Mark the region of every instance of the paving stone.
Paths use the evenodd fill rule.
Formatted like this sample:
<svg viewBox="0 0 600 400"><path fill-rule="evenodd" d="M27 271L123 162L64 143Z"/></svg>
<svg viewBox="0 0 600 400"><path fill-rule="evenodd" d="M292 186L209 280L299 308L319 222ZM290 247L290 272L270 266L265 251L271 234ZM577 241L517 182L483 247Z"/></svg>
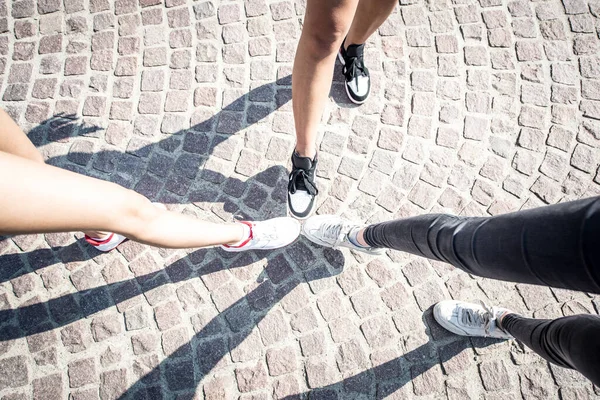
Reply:
<svg viewBox="0 0 600 400"><path fill-rule="evenodd" d="M154 311L156 323L160 330L166 330L180 323L181 319L180 313L179 309L174 301L172 301L156 307L155 307Z"/></svg>
<svg viewBox="0 0 600 400"><path fill-rule="evenodd" d="M134 354L138 355L141 354L148 353L154 350L158 347L159 337L156 335L148 333L141 333L131 337L131 341Z"/></svg>
<svg viewBox="0 0 600 400"><path fill-rule="evenodd" d="M25 21L17 20L14 23L14 31L16 39L21 39L33 36L37 33L36 25L30 21L26 20Z"/></svg>
<svg viewBox="0 0 600 400"><path fill-rule="evenodd" d="M589 37L582 36L584 37L577 37L574 42L573 50L576 55L580 55L589 54L593 55L597 54L600 47L593 37Z"/></svg>
<svg viewBox="0 0 600 400"><path fill-rule="evenodd" d="M168 23L170 28L177 28L186 27L190 25L190 15L188 9L185 7L179 8L167 11L167 17Z"/></svg>
<svg viewBox="0 0 600 400"><path fill-rule="evenodd" d="M265 345L269 345L283 340L289 335L289 331L288 324L284 322L283 315L279 310L277 312L267 315L263 320L259 322L258 326L261 334L262 340Z"/></svg>
<svg viewBox="0 0 600 400"><path fill-rule="evenodd" d="M596 78L600 77L600 67L598 67L599 58L597 57L581 57L580 62L581 73L583 77L588 78Z"/></svg>
<svg viewBox="0 0 600 400"><path fill-rule="evenodd" d="M482 12L482 17L485 24L488 29L491 29L503 27L507 25L507 21L506 14L501 10L486 10Z"/></svg>
<svg viewBox="0 0 600 400"><path fill-rule="evenodd" d="M592 172L597 165L596 151L592 148L581 144L578 144L575 148L572 155L571 160L571 165L585 172Z"/></svg>
<svg viewBox="0 0 600 400"><path fill-rule="evenodd" d="M68 364L69 386L72 388L77 388L89 384L97 382L97 378L95 366L95 362L93 358L86 359L74 361Z"/></svg>
<svg viewBox="0 0 600 400"><path fill-rule="evenodd" d="M436 365L432 366L422 365L411 367L411 374L413 378L413 387L414 393L419 396L437 393L436 392L441 385L442 377L441 369Z"/></svg>
<svg viewBox="0 0 600 400"><path fill-rule="evenodd" d="M385 317L374 317L364 322L361 326L361 330L365 337L369 345L373 348L385 347L388 346L397 340L397 334L390 319Z"/></svg>
<svg viewBox="0 0 600 400"><path fill-rule="evenodd" d="M406 31L406 38L408 46L415 47L427 47L432 46L432 37L428 29L422 27L420 28L408 28Z"/></svg>
<svg viewBox="0 0 600 400"><path fill-rule="evenodd" d="M220 24L223 25L231 23L236 22L241 18L240 14L241 12L240 8L238 4L230 4L226 5L222 5L218 7L217 13L217 17Z"/></svg>
<svg viewBox="0 0 600 400"><path fill-rule="evenodd" d="M236 368L235 372L238 388L242 392L248 392L256 390L262 388L266 385L267 374L265 366L262 362L258 362L258 363L251 367L243 368Z"/></svg>
<svg viewBox="0 0 600 400"><path fill-rule="evenodd" d="M90 333L89 326L85 326L82 322L69 325L61 330L61 339L63 344L68 351L72 353L76 353L87 349L91 342L91 337Z"/></svg>
<svg viewBox="0 0 600 400"><path fill-rule="evenodd" d="M33 399L38 400L46 399L51 400L57 399L62 399L64 395L63 392L61 375L56 374L37 379L32 381L33 391Z"/></svg>
<svg viewBox="0 0 600 400"><path fill-rule="evenodd" d="M539 398L554 395L554 390L553 386L550 382L551 379L547 370L537 369L526 369L519 374L521 385L521 391L528 396Z"/></svg>
<svg viewBox="0 0 600 400"><path fill-rule="evenodd" d="M100 398L103 400L116 399L126 391L127 387L127 369L121 369L119 370L115 370L103 372L100 377Z"/></svg>
<svg viewBox="0 0 600 400"><path fill-rule="evenodd" d="M296 370L297 366L296 358L294 349L290 346L279 349L271 349L266 352L266 357L269 375L273 376L277 376L292 372Z"/></svg>
<svg viewBox="0 0 600 400"><path fill-rule="evenodd" d="M464 49L465 57L465 61L466 65L473 66L484 66L488 64L488 53L485 47L479 46L465 46Z"/></svg>
<svg viewBox="0 0 600 400"><path fill-rule="evenodd" d="M325 386L334 382L335 382L337 375L333 369L334 367L329 363L316 359L310 359L306 362L305 366L308 382L309 387L313 388Z"/></svg>
<svg viewBox="0 0 600 400"><path fill-rule="evenodd" d="M484 362L479 365L479 369L484 388L489 391L493 391L507 389L511 389L511 383L507 368L503 361L499 360L493 360L495 361Z"/></svg>
<svg viewBox="0 0 600 400"><path fill-rule="evenodd" d="M101 317L97 317L93 319L91 326L92 333L95 341L99 342L104 340L110 337L118 334L122 332L122 323L118 315L108 315Z"/></svg>
<svg viewBox="0 0 600 400"><path fill-rule="evenodd" d="M351 341L343 343L338 347L338 352L336 356L336 361L340 372L345 373L359 369L364 369L367 365L367 357L360 343L356 340L351 340Z"/></svg>
<svg viewBox="0 0 600 400"><path fill-rule="evenodd" d="M11 357L0 360L0 367L4 372L0 378L0 388L4 389L7 388L16 388L29 384L29 370L25 356L14 356L16 357Z"/></svg>
<svg viewBox="0 0 600 400"><path fill-rule="evenodd" d="M162 346L164 354L172 358L177 357L184 357L191 353L190 337L187 328L183 327L172 329L163 333L162 338Z"/></svg>

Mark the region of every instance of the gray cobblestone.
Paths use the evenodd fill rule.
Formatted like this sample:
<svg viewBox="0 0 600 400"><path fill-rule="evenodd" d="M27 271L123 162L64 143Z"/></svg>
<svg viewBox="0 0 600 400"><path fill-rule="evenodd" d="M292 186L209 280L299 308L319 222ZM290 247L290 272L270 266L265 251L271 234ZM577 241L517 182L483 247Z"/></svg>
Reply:
<svg viewBox="0 0 600 400"><path fill-rule="evenodd" d="M4 359L0 361L0 365L5 372L0 380L0 388L4 389L8 387L14 388L23 386L27 384L29 380L28 368L25 357L21 356L17 356Z"/></svg>

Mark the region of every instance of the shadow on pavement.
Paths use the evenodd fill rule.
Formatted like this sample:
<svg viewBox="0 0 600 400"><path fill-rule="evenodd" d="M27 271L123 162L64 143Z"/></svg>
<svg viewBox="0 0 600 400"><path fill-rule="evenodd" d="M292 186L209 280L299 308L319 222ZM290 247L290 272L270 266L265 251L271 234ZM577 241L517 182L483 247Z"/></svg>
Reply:
<svg viewBox="0 0 600 400"><path fill-rule="evenodd" d="M340 273L344 265L344 256L337 250L323 249L323 260L316 257L306 241L301 240L285 249L269 253L251 252L233 255L216 249L200 249L162 269L144 274L138 274L134 278L64 295L42 302L36 298L16 309L0 309L0 342L5 342L56 329L116 305L126 310L128 301L140 295L146 296L168 284L198 278L202 279L227 269L244 267L265 258L267 263L255 288L236 301L222 309L187 342L137 380L120 398L159 399L176 394L193 394L204 377L232 350L238 347L264 319L271 309L302 284L330 278ZM227 160L228 152L237 147L226 145L239 132L257 122L291 100L291 90L271 82L254 89L206 120L201 118L190 128L176 132L155 143L134 136L136 143L129 145L127 151L105 150L90 152L73 150L63 156L51 157L47 162L76 172L112 181L137 191L152 200L170 204L194 203L204 205L222 201L225 213L240 212L236 202L244 204L246 218L263 219L277 216L278 209L267 204L286 204L287 170L282 166L275 166L250 176L244 181L226 176L223 171L206 164L210 155ZM468 339L453 340L444 344L429 342L399 357L330 385L285 398L341 398L350 398L361 395L383 398L440 363L447 361L472 345ZM100 253L79 241L65 246L34 250L23 253L0 255L0 283L60 263L85 261L98 257ZM81 124L71 116L56 116L30 131L28 135L36 145L92 135L101 128ZM332 89L334 101L346 103L345 93L337 93ZM299 259L299 268L292 268L286 258ZM274 98L276 106L273 110L269 105ZM270 140L266 131L262 140ZM336 89L344 87L337 82Z"/></svg>

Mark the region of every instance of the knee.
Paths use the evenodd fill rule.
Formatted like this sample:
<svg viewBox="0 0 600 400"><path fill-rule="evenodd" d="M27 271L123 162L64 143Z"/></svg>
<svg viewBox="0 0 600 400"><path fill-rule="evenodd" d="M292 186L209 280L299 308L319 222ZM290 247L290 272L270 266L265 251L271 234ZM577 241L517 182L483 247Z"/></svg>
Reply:
<svg viewBox="0 0 600 400"><path fill-rule="evenodd" d="M129 189L127 194L121 202L122 206L117 218L120 219L119 224L127 231L122 233L128 237L134 239L141 239L150 226L157 220L162 210L156 207L145 197Z"/></svg>
<svg viewBox="0 0 600 400"><path fill-rule="evenodd" d="M315 60L320 60L336 54L343 40L346 33L346 26L340 23L333 23L329 26L310 29L308 27L304 27L302 35L302 38L306 47L307 53L305 56L312 58Z"/></svg>

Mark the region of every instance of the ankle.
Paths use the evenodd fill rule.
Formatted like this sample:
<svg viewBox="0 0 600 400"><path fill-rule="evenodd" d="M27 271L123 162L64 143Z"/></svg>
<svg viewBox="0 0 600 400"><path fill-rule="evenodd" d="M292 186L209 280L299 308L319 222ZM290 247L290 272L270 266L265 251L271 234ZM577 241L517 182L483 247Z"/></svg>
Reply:
<svg viewBox="0 0 600 400"><path fill-rule="evenodd" d="M361 228L356 234L356 239L359 244L365 247L369 247L370 246L366 241L364 238L364 232L366 228Z"/></svg>
<svg viewBox="0 0 600 400"><path fill-rule="evenodd" d="M237 230L234 240L226 244L232 246L240 246L244 244L250 237L251 230L249 226L245 224L241 223L237 223L232 226Z"/></svg>
<svg viewBox="0 0 600 400"><path fill-rule="evenodd" d="M348 234L348 238L350 242L356 246L367 248L370 247L364 240L362 237L362 233L364 229L365 228L353 228Z"/></svg>
<svg viewBox="0 0 600 400"><path fill-rule="evenodd" d="M110 232L96 231L84 231L83 233L87 236L93 239L98 240L103 240L107 239L110 235L111 234Z"/></svg>
<svg viewBox="0 0 600 400"><path fill-rule="evenodd" d="M507 311L503 313L497 318L496 323L499 328L503 330L505 330L503 325L503 321L506 316L514 313L511 313L513 312Z"/></svg>
<svg viewBox="0 0 600 400"><path fill-rule="evenodd" d="M365 44L366 40L363 41L346 38L342 45L345 51L346 50L351 46L354 45L360 46Z"/></svg>
<svg viewBox="0 0 600 400"><path fill-rule="evenodd" d="M307 157L311 159L313 161L316 155L316 149L313 147L297 147L294 151L298 156L303 157Z"/></svg>

